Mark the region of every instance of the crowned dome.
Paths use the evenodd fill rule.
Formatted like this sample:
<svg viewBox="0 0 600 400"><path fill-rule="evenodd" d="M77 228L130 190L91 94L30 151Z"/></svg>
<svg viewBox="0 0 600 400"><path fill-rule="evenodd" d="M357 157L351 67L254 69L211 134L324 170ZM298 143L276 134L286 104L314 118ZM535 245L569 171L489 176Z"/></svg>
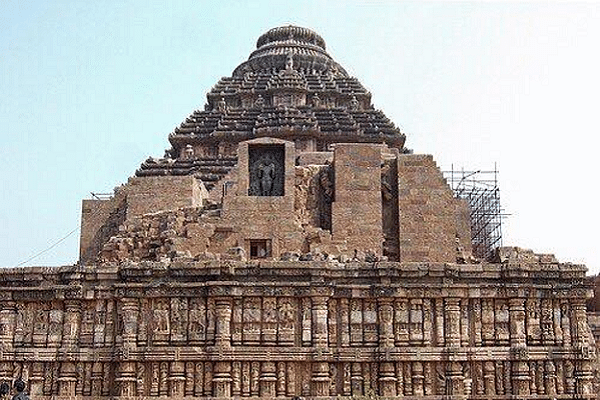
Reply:
<svg viewBox="0 0 600 400"><path fill-rule="evenodd" d="M311 70L318 72L325 72L329 71L344 76L349 76L346 72L326 51L326 44L322 37L310 29L296 26L290 25L271 29L259 37L257 41L257 49L251 53L247 61L239 65L233 72L233 76L240 76L250 72L259 72L273 69L278 70L285 68L287 59L291 55L294 60L294 64L298 69Z"/></svg>

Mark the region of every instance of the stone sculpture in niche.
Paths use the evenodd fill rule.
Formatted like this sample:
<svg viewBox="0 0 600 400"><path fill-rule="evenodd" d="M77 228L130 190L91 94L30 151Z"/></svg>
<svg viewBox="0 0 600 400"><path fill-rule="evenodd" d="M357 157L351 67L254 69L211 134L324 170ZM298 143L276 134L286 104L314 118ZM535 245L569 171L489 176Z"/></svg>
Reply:
<svg viewBox="0 0 600 400"><path fill-rule="evenodd" d="M284 148L280 145L258 145L249 147L249 196L283 196L284 192Z"/></svg>

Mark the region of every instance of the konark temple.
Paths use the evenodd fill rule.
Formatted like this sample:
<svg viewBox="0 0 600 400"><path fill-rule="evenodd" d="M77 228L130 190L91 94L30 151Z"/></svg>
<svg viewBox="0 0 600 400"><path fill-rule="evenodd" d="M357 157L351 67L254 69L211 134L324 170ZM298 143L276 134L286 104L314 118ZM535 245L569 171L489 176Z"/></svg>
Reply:
<svg viewBox="0 0 600 400"><path fill-rule="evenodd" d="M498 247L486 260L473 254L469 204L456 196L431 156L411 153L405 146L405 135L371 103L371 94L326 52L325 40L309 29L286 25L261 35L250 57L210 90L204 110L195 110L169 137L170 147L163 158L148 158L126 183L109 196L83 200L79 264L61 267L31 267L0 270L0 382L24 381L31 399L202 398L292 398L523 399L595 399L594 378L596 348L585 307L593 292L585 266L559 262L552 256L512 247Z"/></svg>

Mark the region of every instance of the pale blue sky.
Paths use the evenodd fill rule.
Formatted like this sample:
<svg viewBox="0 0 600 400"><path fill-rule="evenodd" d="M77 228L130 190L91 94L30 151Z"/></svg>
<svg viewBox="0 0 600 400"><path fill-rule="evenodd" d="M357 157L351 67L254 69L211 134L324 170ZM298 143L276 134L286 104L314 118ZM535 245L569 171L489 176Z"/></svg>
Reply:
<svg viewBox="0 0 600 400"><path fill-rule="evenodd" d="M168 145L167 134L196 108L203 108L206 93L221 76L226 76L254 50L257 37L270 28L289 23L313 28L325 39L330 54L373 93L373 102L407 133L407 145L417 153L431 153L442 168L459 167L487 169L498 163L503 204L511 216L504 224L504 243L556 254L561 261L585 262L594 274L600 270L598 247L598 149L599 78L600 8L599 3L522 3L320 2L300 2L118 1L1 1L0 6L0 175L2 179L0 202L0 266L14 266L56 242L78 226L82 199L93 192L108 192L128 179L147 156L161 156ZM27 265L62 265L74 263L78 257L78 232Z"/></svg>

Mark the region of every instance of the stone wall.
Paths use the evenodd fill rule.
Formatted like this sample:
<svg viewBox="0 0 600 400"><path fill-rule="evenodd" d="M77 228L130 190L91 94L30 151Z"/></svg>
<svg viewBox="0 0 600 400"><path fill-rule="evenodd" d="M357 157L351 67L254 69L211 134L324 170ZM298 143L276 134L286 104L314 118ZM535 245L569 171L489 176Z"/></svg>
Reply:
<svg viewBox="0 0 600 400"><path fill-rule="evenodd" d="M346 240L349 250L365 253L369 252L381 258L383 248L381 178L382 146L363 144L337 144L334 150L334 176L335 194L332 206L332 235L335 240Z"/></svg>
<svg viewBox="0 0 600 400"><path fill-rule="evenodd" d="M400 260L405 261L433 261L438 262L445 261L452 262L456 260L456 252L458 246L468 255L471 251L470 220L468 206L462 200L454 198L453 192L444 179L442 173L430 155L400 154L398 158L398 190L400 237Z"/></svg>
<svg viewBox="0 0 600 400"><path fill-rule="evenodd" d="M277 261L215 262L152 262L84 267L5 269L0 272L0 381L23 377L34 399L131 397L154 398L162 396L184 398L369 396L460 399L563 398L594 399L592 388L593 340L586 320L585 303L591 292L583 267L567 264L472 264L328 262Z"/></svg>
<svg viewBox="0 0 600 400"><path fill-rule="evenodd" d="M118 189L111 200L85 200L82 220L81 261L86 264L97 258L104 249L101 259L117 261L130 256L137 260L157 260L168 253L188 252L191 258L208 251L219 257L236 248L249 258L253 241L266 241L269 251L268 258L278 259L285 254L311 254L318 257L386 259L392 261L412 261L451 262L470 258L469 212L465 203L456 199L430 156L400 154L397 150L374 144L336 144L333 153L307 153L298 157L292 142L270 138L262 138L240 143L238 151L238 164L214 186L209 194L193 176L136 177ZM250 195L251 183L249 149L278 146L283 150L283 161L279 167L282 195ZM177 213L182 210L195 208L198 216L206 214L204 206L210 207L210 226L204 226L202 220L197 228L181 229L187 222L178 225L165 222L163 212ZM193 219L194 211L185 211ZM183 217L173 216L175 222Z"/></svg>
<svg viewBox="0 0 600 400"><path fill-rule="evenodd" d="M102 200L82 200L82 216L80 240L80 263L88 263L94 261L102 249L112 236L118 235L121 225L126 221L131 221L145 214L168 210L176 210L187 207L202 207L208 194L202 183L197 181L193 176L166 176L162 177L134 177L129 179L127 184L116 189L113 198Z"/></svg>

